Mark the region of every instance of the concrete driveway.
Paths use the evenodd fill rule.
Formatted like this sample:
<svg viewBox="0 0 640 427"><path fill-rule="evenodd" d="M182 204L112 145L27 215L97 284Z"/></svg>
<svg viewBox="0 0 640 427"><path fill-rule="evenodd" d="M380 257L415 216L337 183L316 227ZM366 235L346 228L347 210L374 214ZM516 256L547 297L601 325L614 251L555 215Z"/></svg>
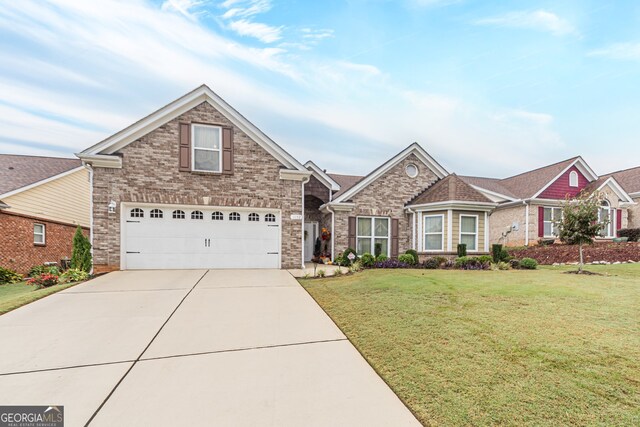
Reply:
<svg viewBox="0 0 640 427"><path fill-rule="evenodd" d="M128 271L111 273L28 305L0 317L0 405L28 404L64 405L66 426L212 425L247 426L411 426L420 424L366 362L329 318L288 272L280 270L169 270L165 271Z"/></svg>

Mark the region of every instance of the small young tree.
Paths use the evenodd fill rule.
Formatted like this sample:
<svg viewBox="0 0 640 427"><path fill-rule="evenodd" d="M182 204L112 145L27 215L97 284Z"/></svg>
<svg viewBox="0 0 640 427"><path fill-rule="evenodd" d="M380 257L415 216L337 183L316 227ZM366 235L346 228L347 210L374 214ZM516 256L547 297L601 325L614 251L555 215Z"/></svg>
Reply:
<svg viewBox="0 0 640 427"><path fill-rule="evenodd" d="M557 221L559 237L562 242L572 245L579 245L579 266L578 273L582 273L584 265L583 246L592 244L594 240L608 224L608 217L599 221L598 213L602 203L603 197L600 193L592 193L584 192L572 199L567 198L563 205L563 212L561 220Z"/></svg>
<svg viewBox="0 0 640 427"><path fill-rule="evenodd" d="M91 245L88 238L84 235L80 226L78 226L73 239L73 248L71 262L71 267L77 269L87 272L90 272L92 265Z"/></svg>

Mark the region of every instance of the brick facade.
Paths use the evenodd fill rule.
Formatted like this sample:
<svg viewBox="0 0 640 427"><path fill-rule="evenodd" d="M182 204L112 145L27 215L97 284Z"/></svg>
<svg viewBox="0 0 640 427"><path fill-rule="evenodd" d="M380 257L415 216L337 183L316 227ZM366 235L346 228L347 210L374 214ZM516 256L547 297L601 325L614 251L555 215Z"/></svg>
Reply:
<svg viewBox="0 0 640 427"><path fill-rule="evenodd" d="M348 248L348 216L381 216L399 219L399 254L411 248L412 232L411 215L405 211L405 204L416 196L427 187L437 180L437 176L412 153L390 170L356 194L352 200L357 206L349 212L336 211L335 216L335 247L336 255ZM410 178L406 173L405 169L408 164L415 164L419 169L418 177Z"/></svg>
<svg viewBox="0 0 640 427"><path fill-rule="evenodd" d="M57 262L66 257L71 258L73 246L72 242L77 226L64 224L36 218L7 213L0 211L0 234L1 238L0 251L0 266L16 271L23 274L28 272L31 267L49 262ZM45 224L45 245L34 245L34 223ZM83 229L86 235L88 235L88 229Z"/></svg>
<svg viewBox="0 0 640 427"><path fill-rule="evenodd" d="M302 221L289 219L292 214L302 214L302 183L298 181L280 179L281 163L234 125L210 104L205 102L170 121L122 149L117 154L122 156L122 169L95 168L93 181L94 223L94 261L96 272L120 269L120 208L122 202L167 203L185 205L255 207L279 209L282 215L282 268L296 268L300 266L302 253ZM232 175L186 172L179 171L179 124L193 122L233 127L234 155L234 171ZM109 215L107 206L110 200L117 201L117 211Z"/></svg>

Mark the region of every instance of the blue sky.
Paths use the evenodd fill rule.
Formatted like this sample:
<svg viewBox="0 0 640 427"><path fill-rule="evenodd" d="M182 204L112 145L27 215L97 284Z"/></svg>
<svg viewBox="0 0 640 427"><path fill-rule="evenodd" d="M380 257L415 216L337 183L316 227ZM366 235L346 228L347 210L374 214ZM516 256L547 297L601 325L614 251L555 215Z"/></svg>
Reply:
<svg viewBox="0 0 640 427"><path fill-rule="evenodd" d="M416 140L451 172L501 177L580 154L600 173L640 165L640 2L632 1L353 0L349 1L219 0L23 1L0 3L0 152L68 156L98 142L204 82L302 162L310 159L332 172L363 174Z"/></svg>

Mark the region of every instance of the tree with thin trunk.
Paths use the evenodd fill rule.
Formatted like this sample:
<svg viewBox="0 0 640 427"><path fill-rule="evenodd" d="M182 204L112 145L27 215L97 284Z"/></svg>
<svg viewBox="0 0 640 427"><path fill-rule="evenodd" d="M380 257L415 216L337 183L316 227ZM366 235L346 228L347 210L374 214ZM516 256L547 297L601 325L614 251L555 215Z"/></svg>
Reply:
<svg viewBox="0 0 640 427"><path fill-rule="evenodd" d="M557 221L558 235L562 242L572 245L579 245L579 266L578 273L582 273L584 266L583 246L593 244L594 239L602 232L603 228L607 226L609 222L608 218L599 219L598 213L603 201L603 194L596 192L583 192L574 198L567 198L563 204L562 220Z"/></svg>

